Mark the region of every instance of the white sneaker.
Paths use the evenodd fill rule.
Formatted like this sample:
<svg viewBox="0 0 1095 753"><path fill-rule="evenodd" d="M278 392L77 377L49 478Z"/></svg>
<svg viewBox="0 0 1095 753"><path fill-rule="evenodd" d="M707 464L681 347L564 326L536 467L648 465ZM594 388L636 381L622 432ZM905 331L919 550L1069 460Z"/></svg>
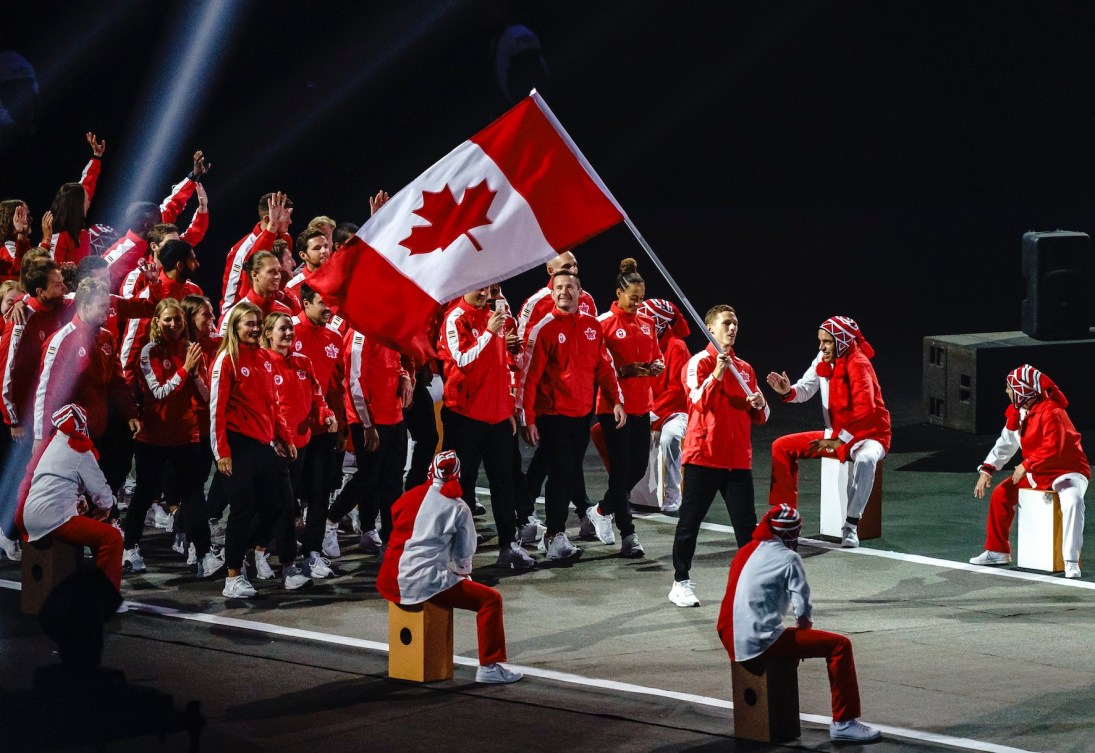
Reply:
<svg viewBox="0 0 1095 753"><path fill-rule="evenodd" d="M172 545L172 550L179 554L186 554L188 547L186 537L184 533L175 533L174 542Z"/></svg>
<svg viewBox="0 0 1095 753"><path fill-rule="evenodd" d="M187 552L187 558L186 565L196 565L198 561L196 553L196 548L194 544L189 544Z"/></svg>
<svg viewBox="0 0 1095 753"><path fill-rule="evenodd" d="M664 502L660 510L664 513L669 513L676 512L680 509L681 503L679 499L678 500L668 501Z"/></svg>
<svg viewBox="0 0 1095 753"><path fill-rule="evenodd" d="M522 545L529 545L536 542L543 537L546 529L535 514L528 516L528 522L520 527L519 536L519 543Z"/></svg>
<svg viewBox="0 0 1095 753"><path fill-rule="evenodd" d="M263 580L270 579L275 577L275 572L268 562L269 552L256 549L254 553L256 569L256 577Z"/></svg>
<svg viewBox="0 0 1095 753"><path fill-rule="evenodd" d="M636 532L624 537L621 546L620 556L624 558L640 558L645 556L645 551L638 538Z"/></svg>
<svg viewBox="0 0 1095 753"><path fill-rule="evenodd" d="M1081 578L1081 572L1078 561L1065 561L1064 577L1070 579L1077 579Z"/></svg>
<svg viewBox="0 0 1095 753"><path fill-rule="evenodd" d="M863 724L857 720L851 720L846 722L831 722L830 727L830 739L835 742L869 742L879 740L882 735L878 730Z"/></svg>
<svg viewBox="0 0 1095 753"><path fill-rule="evenodd" d="M147 568L143 559L140 553L139 546L135 546L131 549L124 549L122 558L123 568L123 572L138 573L145 572Z"/></svg>
<svg viewBox="0 0 1095 753"><path fill-rule="evenodd" d="M360 514L359 510L355 507L350 510L348 514L351 524L352 531L356 534L361 534L362 530Z"/></svg>
<svg viewBox="0 0 1095 753"><path fill-rule="evenodd" d="M501 549L496 564L497 567L515 570L531 570L536 568L536 561L516 542L511 542L509 546Z"/></svg>
<svg viewBox="0 0 1095 753"><path fill-rule="evenodd" d="M857 530L857 526L846 522L842 527L842 536L841 547L846 548L855 548L859 547L859 540Z"/></svg>
<svg viewBox="0 0 1095 753"><path fill-rule="evenodd" d="M147 528L156 527L155 524L156 520L167 513L159 502L153 502L150 506L145 516L144 525Z"/></svg>
<svg viewBox="0 0 1095 753"><path fill-rule="evenodd" d="M1010 554L986 550L982 554L970 559L970 564L992 566L998 566L1010 564L1012 559Z"/></svg>
<svg viewBox="0 0 1095 753"><path fill-rule="evenodd" d="M554 535L546 546L546 556L548 560L559 560L572 558L581 555L581 549L572 545L564 531Z"/></svg>
<svg viewBox="0 0 1095 753"><path fill-rule="evenodd" d="M212 576L226 564L223 555L219 555L210 549L197 564L197 577L204 578Z"/></svg>
<svg viewBox="0 0 1095 753"><path fill-rule="evenodd" d="M211 544L218 546L224 546L225 542L225 529L220 523L219 519L211 518L209 522Z"/></svg>
<svg viewBox="0 0 1095 753"><path fill-rule="evenodd" d="M321 547L322 553L327 557L332 559L337 558L341 555L341 552L338 540L338 524L327 521Z"/></svg>
<svg viewBox="0 0 1095 753"><path fill-rule="evenodd" d="M310 553L303 566L304 573L314 579L324 579L333 575L333 571L330 567L330 560L325 558L318 552L314 551Z"/></svg>
<svg viewBox="0 0 1095 753"><path fill-rule="evenodd" d="M257 592L247 579L244 574L234 577L227 577L225 581L225 586L221 594L227 598L248 598L256 596Z"/></svg>
<svg viewBox="0 0 1095 753"><path fill-rule="evenodd" d="M175 516L175 512L167 512L164 508L160 507L154 514L154 527L165 530L169 532L173 531L174 527Z"/></svg>
<svg viewBox="0 0 1095 753"><path fill-rule="evenodd" d="M615 543L615 537L613 529L613 523L614 517L612 514L604 515L599 512L598 505L594 504L587 511L587 516L594 528L597 538L605 544L611 545Z"/></svg>
<svg viewBox="0 0 1095 753"><path fill-rule="evenodd" d="M578 536L578 540L588 541L597 540L597 536L596 529L592 520L591 520L588 515L580 518L580 524Z"/></svg>
<svg viewBox="0 0 1095 753"><path fill-rule="evenodd" d="M0 531L0 551L9 559L15 562L20 562L22 557L21 546L19 541L8 538Z"/></svg>
<svg viewBox="0 0 1095 753"><path fill-rule="evenodd" d="M674 604L679 607L697 607L701 605L694 593L692 581L688 579L680 582L675 581L668 595L668 599Z"/></svg>
<svg viewBox="0 0 1095 753"><path fill-rule="evenodd" d="M294 565L290 565L283 568L284 577L283 580L283 585L286 590L295 590L312 584L311 578L304 574L300 568Z"/></svg>
<svg viewBox="0 0 1095 753"><path fill-rule="evenodd" d="M476 682L487 684L507 684L517 682L523 678L523 674L519 672L509 670L499 663L482 665L477 668L476 675Z"/></svg>
<svg viewBox="0 0 1095 753"><path fill-rule="evenodd" d="M374 528L361 533L360 538L360 547L361 551L367 554L378 554L383 545L383 543L378 533Z"/></svg>

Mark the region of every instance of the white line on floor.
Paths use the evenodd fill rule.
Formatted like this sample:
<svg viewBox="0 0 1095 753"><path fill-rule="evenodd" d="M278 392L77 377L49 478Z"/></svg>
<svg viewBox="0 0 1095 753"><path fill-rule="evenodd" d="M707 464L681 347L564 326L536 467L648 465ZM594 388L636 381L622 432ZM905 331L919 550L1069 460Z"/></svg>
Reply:
<svg viewBox="0 0 1095 753"><path fill-rule="evenodd" d="M1007 568L982 566L919 555L873 549L869 547L862 547L854 549L845 549L834 543L804 537L800 540L807 545L859 555L878 557L900 561L964 571L982 575L991 575L1022 580L1090 590L1095 590L1095 582L1064 578L1060 576L1015 570ZM676 526L677 518L660 513L638 513L634 518ZM730 525L703 522L700 529L722 533L733 533L733 529ZM476 493L489 496L489 490L481 487L476 487ZM543 497L537 497L536 505L543 506Z"/></svg>
<svg viewBox="0 0 1095 753"><path fill-rule="evenodd" d="M126 600L122 606L129 611L140 612L166 617L287 637L345 646L387 653L388 643L379 642L254 621L202 613L187 612L173 608L146 604ZM524 666L506 662L506 664L528 676L637 695L653 696L724 709L733 709L732 702L722 699L598 678L593 678L536 667ZM988 753L1033 753L1027 750L987 742L880 724L871 724L887 735ZM802 721L828 726L831 717L810 714L799 714ZM478 667L478 659L454 655L454 663L464 666ZM0 587L21 591L21 583L0 579Z"/></svg>

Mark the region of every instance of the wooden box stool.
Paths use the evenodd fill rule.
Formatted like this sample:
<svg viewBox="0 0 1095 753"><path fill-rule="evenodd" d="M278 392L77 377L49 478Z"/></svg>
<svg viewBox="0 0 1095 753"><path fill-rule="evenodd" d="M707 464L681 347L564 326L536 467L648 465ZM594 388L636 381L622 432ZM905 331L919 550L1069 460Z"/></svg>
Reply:
<svg viewBox="0 0 1095 753"><path fill-rule="evenodd" d="M22 549L21 578L22 585L21 596L21 609L24 613L36 615L55 586L77 571L83 561L83 547L75 545L48 536L32 542L24 542Z"/></svg>
<svg viewBox="0 0 1095 753"><path fill-rule="evenodd" d="M421 682L429 682L452 679L453 675L453 623L452 610L434 605L427 602L415 605L405 605L389 602L389 676L393 678Z"/></svg>
<svg viewBox="0 0 1095 753"><path fill-rule="evenodd" d="M779 658L769 660L755 659L744 662L732 662L734 737L762 742L781 742L795 739L801 736L797 674L798 659Z"/></svg>
<svg viewBox="0 0 1095 753"><path fill-rule="evenodd" d="M821 535L840 538L847 515L848 498L847 493L848 476L852 467L852 462L842 463L832 458L821 458L821 480L820 531ZM877 465L874 483L867 505L857 527L859 540L881 538L883 461Z"/></svg>
<svg viewBox="0 0 1095 753"><path fill-rule="evenodd" d="M1017 567L1048 572L1059 572L1064 570L1062 551L1062 515L1058 496L1055 492L1026 489L1019 489L1017 532Z"/></svg>

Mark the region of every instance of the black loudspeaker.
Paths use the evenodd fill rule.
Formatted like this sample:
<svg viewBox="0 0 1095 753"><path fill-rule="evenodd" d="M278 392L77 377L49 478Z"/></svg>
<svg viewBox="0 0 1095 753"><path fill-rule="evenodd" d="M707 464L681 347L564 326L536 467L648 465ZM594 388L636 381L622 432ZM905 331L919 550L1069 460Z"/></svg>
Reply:
<svg viewBox="0 0 1095 753"><path fill-rule="evenodd" d="M1093 285L1095 278L1089 236L1084 233L1057 230L1050 232L1027 232L1022 237L1022 273L1027 285L1027 296L1022 303L1021 329L1031 338L1042 340L1089 338L1093 307Z"/></svg>

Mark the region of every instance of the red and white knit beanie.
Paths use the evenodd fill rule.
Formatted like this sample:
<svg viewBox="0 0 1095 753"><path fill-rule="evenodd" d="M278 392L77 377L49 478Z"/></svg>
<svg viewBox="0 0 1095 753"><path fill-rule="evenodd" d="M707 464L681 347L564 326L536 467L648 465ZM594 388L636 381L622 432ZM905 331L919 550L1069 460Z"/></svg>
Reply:
<svg viewBox="0 0 1095 753"><path fill-rule="evenodd" d="M826 320L818 328L825 331L833 336L836 345L835 354L836 358L843 357L853 343L857 343L860 348L868 358L873 358L874 354L873 349L865 339L857 323L849 317L843 316L835 316Z"/></svg>
<svg viewBox="0 0 1095 753"><path fill-rule="evenodd" d="M802 519L797 509L788 504L781 504L772 507L767 511L755 529L753 535L754 540L765 540L777 538L789 543L797 540L802 526Z"/></svg>
<svg viewBox="0 0 1095 753"><path fill-rule="evenodd" d="M1050 378L1031 365L1025 364L1008 373L1006 383L1013 391L1013 405L1017 408L1021 407L1037 396L1049 397L1064 408L1068 406L1067 398Z"/></svg>
<svg viewBox="0 0 1095 753"><path fill-rule="evenodd" d="M51 419L52 424L61 433L67 436L69 445L78 452L93 452L98 457L93 444L87 433L87 415L83 408L76 404L67 404L53 413Z"/></svg>
<svg viewBox="0 0 1095 753"><path fill-rule="evenodd" d="M796 509L785 503L770 509L765 517L774 534L781 539L798 539L802 526L801 514Z"/></svg>
<svg viewBox="0 0 1095 753"><path fill-rule="evenodd" d="M439 488L444 495L453 499L462 497L462 489L459 483L460 473L460 462L455 452L451 450L439 452L435 456L429 469L428 476L430 483L435 487Z"/></svg>
<svg viewBox="0 0 1095 753"><path fill-rule="evenodd" d="M662 337L666 329L671 329L678 337L685 338L690 334L690 328L677 307L667 299L654 298L644 300L639 309L639 314L647 316L654 320L658 338Z"/></svg>

